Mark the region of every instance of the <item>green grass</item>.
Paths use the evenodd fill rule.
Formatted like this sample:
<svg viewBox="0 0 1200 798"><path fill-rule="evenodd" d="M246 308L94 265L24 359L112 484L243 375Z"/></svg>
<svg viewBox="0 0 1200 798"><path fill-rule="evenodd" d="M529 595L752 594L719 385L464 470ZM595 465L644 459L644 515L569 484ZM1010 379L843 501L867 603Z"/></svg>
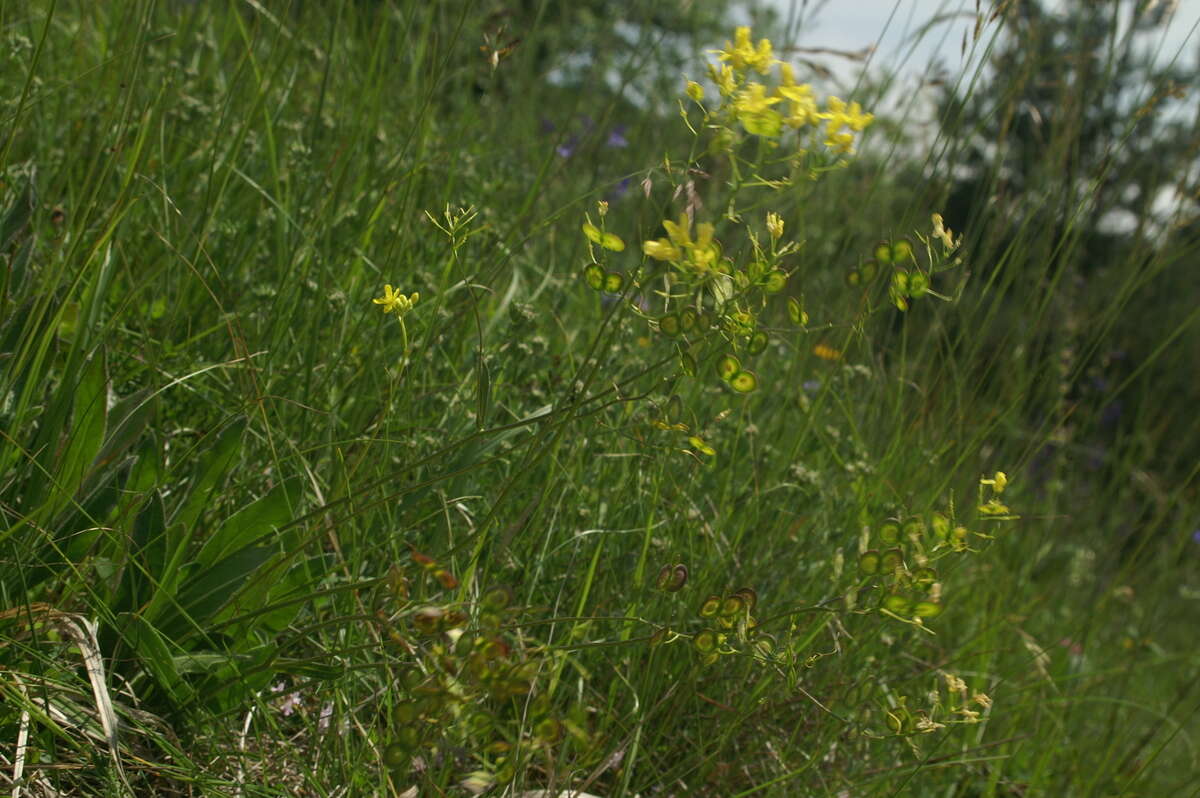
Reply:
<svg viewBox="0 0 1200 798"><path fill-rule="evenodd" d="M1134 156L1155 139L1131 117L1091 150L1081 144L1088 103L1071 106L1014 189L1001 151L989 162L970 135L1020 139L1012 107L1054 57L1029 47L1027 69L963 90L971 103L946 103L927 158L900 144L908 120L878 119L841 169L819 142L802 162L731 125L746 140L723 153L681 91L729 33L716 6L666 18L645 3L642 27L615 29L600 6L404 3L42 2L0 4L5 64L0 85L0 627L0 774L23 773L23 795L450 795L499 781L491 795L574 789L599 795L1110 796L1193 794L1198 760L1196 474L1194 225L1097 241L1095 220L1119 187L1147 175ZM782 294L737 285L743 319L720 316L710 280L698 288L718 325L676 340L660 333L662 265L639 251L690 203L740 271L775 261L791 275ZM847 286L883 241L907 236L934 265L933 290L902 313L888 300L889 275ZM937 211L964 237L960 266L919 244ZM619 301L591 289L582 274L591 256L625 277ZM386 284L421 297L400 325L373 303ZM715 373L733 348L759 388L741 395ZM570 53L589 53L596 67L561 85L547 76ZM587 245L584 215L625 240L622 254ZM899 575L862 572L863 552L901 551ZM945 611L917 626L897 596L935 600ZM796 248L777 259L764 222L776 211ZM1018 518L991 521L978 505L1001 498ZM745 323L769 336L761 354L734 328ZM1012 481L1001 496L979 482L999 470ZM979 47L1004 42L998 22L982 26ZM863 85L854 96L871 109L887 89ZM699 613L708 596L734 601L717 617ZM1140 102L1164 88L1147 77Z"/></svg>

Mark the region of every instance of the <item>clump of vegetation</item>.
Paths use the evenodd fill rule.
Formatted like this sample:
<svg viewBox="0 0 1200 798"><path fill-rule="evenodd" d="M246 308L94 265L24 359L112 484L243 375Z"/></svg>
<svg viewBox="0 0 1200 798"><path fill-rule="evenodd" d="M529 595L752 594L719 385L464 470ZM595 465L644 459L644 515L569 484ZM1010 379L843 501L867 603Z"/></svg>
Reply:
<svg viewBox="0 0 1200 798"><path fill-rule="evenodd" d="M1042 107L1040 76L1070 24L1011 5L977 11L967 35L1018 66L942 107L945 148L923 162L877 145L906 133L869 77L852 90L778 35L758 39L713 11L628 3L619 23L606 4L356 4L58 3L5 15L0 103L0 740L0 772L21 795L487 795L1114 794L1175 791L1194 772L1191 639L1196 471L1181 455L1180 401L1158 401L1143 375L1188 370L1174 348L1193 318L1173 311L1133 332L1127 317L1195 247L1184 225L1096 249L1099 210L1130 203L1117 175L1144 175L1144 156L1097 132L1085 91L1122 91L1090 60L1076 61L1079 102L1055 117L1044 162L1020 103ZM1184 81L1147 72L1131 126L1157 124ZM1047 187L1055 158L1097 182L1018 201L1003 186ZM1068 290L1070 273L1105 277L1082 298ZM1052 34L1023 51L1004 32ZM1136 342L1140 365L1122 366L1118 342ZM1091 132L1074 151L1068 120ZM1143 452L1174 452L1161 468Z"/></svg>

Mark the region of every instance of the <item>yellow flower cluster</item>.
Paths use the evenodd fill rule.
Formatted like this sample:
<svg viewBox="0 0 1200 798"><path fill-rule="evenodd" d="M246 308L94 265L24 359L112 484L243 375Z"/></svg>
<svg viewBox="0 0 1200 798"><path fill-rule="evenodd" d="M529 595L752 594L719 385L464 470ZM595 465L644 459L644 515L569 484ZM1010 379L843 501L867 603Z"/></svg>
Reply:
<svg viewBox="0 0 1200 798"><path fill-rule="evenodd" d="M756 47L751 43L750 27L738 27L735 31L735 41L731 44L728 40L724 50L714 51L721 62L728 62L735 69L744 71L748 69L753 69L765 75L776 61L773 56L772 43L767 39L761 39Z"/></svg>
<svg viewBox="0 0 1200 798"><path fill-rule="evenodd" d="M669 237L643 242L644 253L654 259L689 266L700 272L714 271L721 252L719 246L713 239L714 227L710 222L697 225L695 240L691 234L691 223L686 213L681 213L677 223L666 219L663 224Z"/></svg>
<svg viewBox="0 0 1200 798"><path fill-rule="evenodd" d="M709 64L709 74L724 100L728 101L734 116L750 134L774 138L781 134L784 125L797 130L807 126L818 127L824 124L824 144L838 154L853 154L854 134L863 131L873 120L873 115L865 112L857 102L847 103L834 95L827 98L825 110L820 109L811 84L797 84L792 65L774 59L771 42L764 38L756 45L752 44L749 27L740 27L736 30L734 43L726 42L726 49L715 51L720 65ZM760 82L745 81L745 74L751 69L765 76L773 65L779 65L779 85L772 90ZM687 94L697 103L703 99L703 89L696 84L689 82ZM772 106L787 102L780 110Z"/></svg>
<svg viewBox="0 0 1200 798"><path fill-rule="evenodd" d="M374 304L383 305L382 310L387 314L394 314L401 318L411 310L419 300L419 293L415 292L408 296L397 290L389 284L384 286L384 297L372 299Z"/></svg>

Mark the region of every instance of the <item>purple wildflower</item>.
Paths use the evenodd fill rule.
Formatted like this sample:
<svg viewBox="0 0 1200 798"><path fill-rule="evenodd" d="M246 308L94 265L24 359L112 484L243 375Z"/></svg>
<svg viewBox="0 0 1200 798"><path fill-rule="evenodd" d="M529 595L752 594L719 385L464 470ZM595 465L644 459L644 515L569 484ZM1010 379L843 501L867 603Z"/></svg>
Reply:
<svg viewBox="0 0 1200 798"><path fill-rule="evenodd" d="M568 159L574 154L579 142L578 136L572 135L567 141L559 145L556 149L557 154L564 159Z"/></svg>
<svg viewBox="0 0 1200 798"><path fill-rule="evenodd" d="M626 125L617 125L609 132L606 144L612 148L622 148L626 147L630 144L624 135Z"/></svg>
<svg viewBox="0 0 1200 798"><path fill-rule="evenodd" d="M625 178L618 183L613 189L608 192L606 199L610 202L614 202L620 199L628 192L631 182L630 178Z"/></svg>

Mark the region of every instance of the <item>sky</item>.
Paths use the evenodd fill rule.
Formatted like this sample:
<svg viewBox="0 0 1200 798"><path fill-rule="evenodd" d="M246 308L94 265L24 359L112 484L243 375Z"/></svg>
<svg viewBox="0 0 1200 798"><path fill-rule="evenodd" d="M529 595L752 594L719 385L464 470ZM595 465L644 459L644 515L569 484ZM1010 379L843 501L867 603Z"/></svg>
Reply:
<svg viewBox="0 0 1200 798"><path fill-rule="evenodd" d="M764 0L779 11L782 19L787 19L789 12L804 19L797 44L802 47L819 47L855 51L874 45L878 47L874 56L876 65L897 68L902 76L919 76L933 58L940 57L948 69L959 72L968 63L961 51L964 31L970 35L974 28L975 0L809 0ZM1180 0L1168 24L1143 38L1148 46L1156 46L1164 63L1178 54L1187 63L1195 63L1200 52L1200 0ZM928 21L940 15L945 21L931 28L923 37L914 36ZM993 4L993 0L980 0L985 10ZM1159 0L1169 6L1172 0ZM1052 1L1048 5L1062 5Z"/></svg>

